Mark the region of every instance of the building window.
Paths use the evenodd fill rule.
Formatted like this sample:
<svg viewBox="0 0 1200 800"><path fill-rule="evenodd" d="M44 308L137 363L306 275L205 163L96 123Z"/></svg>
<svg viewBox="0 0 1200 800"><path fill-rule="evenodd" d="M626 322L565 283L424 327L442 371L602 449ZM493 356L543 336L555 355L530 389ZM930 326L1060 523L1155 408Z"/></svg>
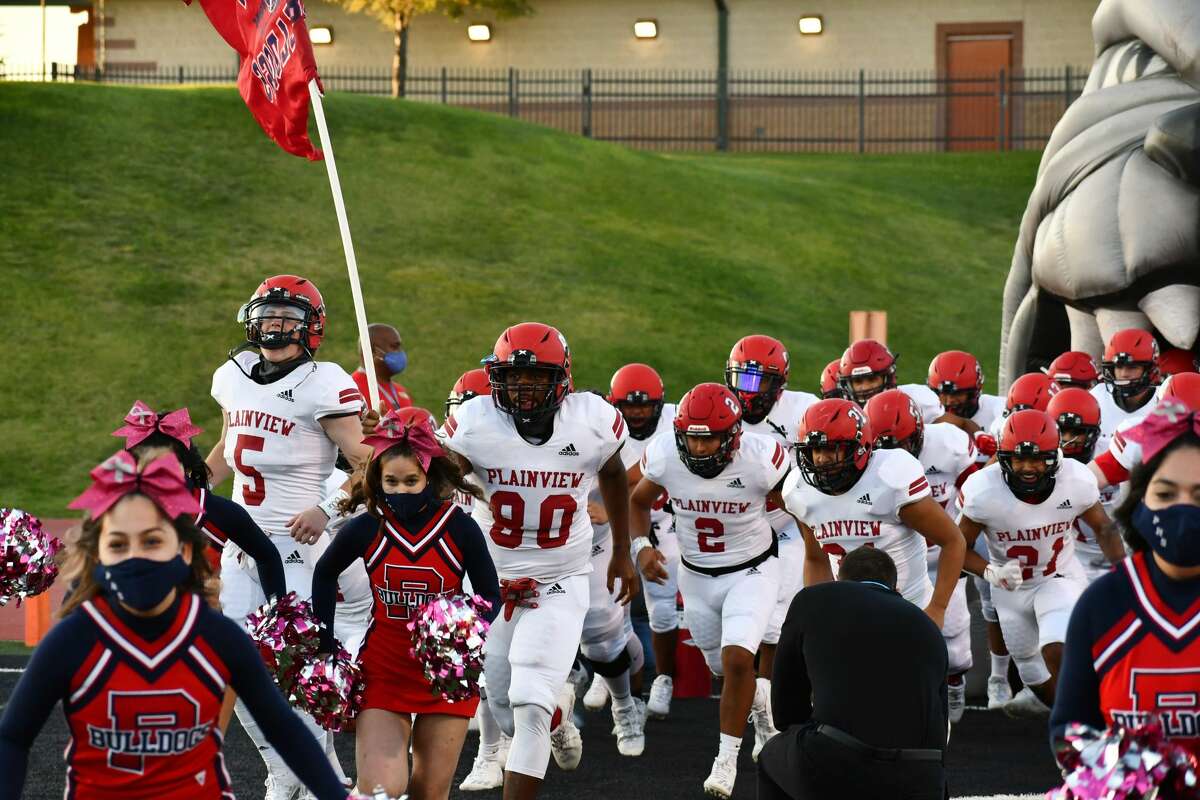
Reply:
<svg viewBox="0 0 1200 800"><path fill-rule="evenodd" d="M640 19L635 22L634 27L634 34L637 39L655 39L658 35L657 21L653 19Z"/></svg>

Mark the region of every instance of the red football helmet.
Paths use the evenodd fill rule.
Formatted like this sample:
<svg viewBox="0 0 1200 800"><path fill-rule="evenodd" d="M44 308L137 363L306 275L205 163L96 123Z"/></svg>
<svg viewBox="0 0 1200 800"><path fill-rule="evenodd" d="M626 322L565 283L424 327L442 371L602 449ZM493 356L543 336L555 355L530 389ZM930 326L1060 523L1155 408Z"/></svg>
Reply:
<svg viewBox="0 0 1200 800"><path fill-rule="evenodd" d="M872 396L888 389L897 388L895 369L896 356L881 343L872 339L865 339L856 342L846 349L841 359L839 367L839 382L844 396L856 402L862 407ZM867 389L854 390L852 381L879 375L882 379L880 383Z"/></svg>
<svg viewBox="0 0 1200 800"><path fill-rule="evenodd" d="M326 314L322 296L314 284L304 278L292 275L278 275L266 279L258 286L251 298L238 312L237 321L244 324L247 342L262 349L278 349L294 344L299 344L314 353L321 343L325 330ZM264 326L273 320L279 320L278 330L264 330ZM290 322L300 323L288 330L283 329Z"/></svg>
<svg viewBox="0 0 1200 800"><path fill-rule="evenodd" d="M408 426L415 425L426 425L432 431L436 430L436 422L431 412L426 409L419 407L413 406L396 410L394 412L399 420Z"/></svg>
<svg viewBox="0 0 1200 800"><path fill-rule="evenodd" d="M675 439L679 456L689 471L703 478L715 478L732 459L740 444L742 425L742 408L733 393L723 385L709 382L700 384L685 394L678 406L674 422ZM705 437L720 436L720 444L714 452L699 456L692 454L687 441L688 435Z"/></svg>
<svg viewBox="0 0 1200 800"><path fill-rule="evenodd" d="M828 364L821 373L820 386L820 392L823 399L840 398L844 398L839 383L840 359L836 359Z"/></svg>
<svg viewBox="0 0 1200 800"><path fill-rule="evenodd" d="M1006 415L1025 409L1034 409L1045 411L1052 396L1056 393L1056 389L1051 380L1046 374L1039 372L1023 374L1013 382L1009 389L1006 400Z"/></svg>
<svg viewBox="0 0 1200 800"><path fill-rule="evenodd" d="M857 482L868 465L873 444L873 437L867 416L856 403L843 399L825 399L812 404L804 413L798 430L797 461L805 481L825 494L840 494L848 490ZM837 457L830 462L814 453L816 448L837 450Z"/></svg>
<svg viewBox="0 0 1200 800"><path fill-rule="evenodd" d="M1191 351L1175 348L1169 348L1161 352L1158 361L1159 372L1164 381L1168 376L1183 373L1194 373L1198 371L1195 356Z"/></svg>
<svg viewBox="0 0 1200 800"><path fill-rule="evenodd" d="M924 423L922 414L913 399L899 389L891 389L876 395L869 401L865 409L871 431L874 437L873 446L879 449L889 449L900 448L907 450L915 457L919 457L923 444Z"/></svg>
<svg viewBox="0 0 1200 800"><path fill-rule="evenodd" d="M615 372L610 383L610 391L606 399L621 412L629 429L629 435L638 440L644 440L656 430L664 406L665 390L661 377L653 367L639 363L632 363L622 367ZM649 414L642 413L634 414L625 408L626 405L649 407Z"/></svg>
<svg viewBox="0 0 1200 800"><path fill-rule="evenodd" d="M1065 389L1069 387L1077 387L1089 390L1099 382L1100 373L1095 361L1088 353L1077 351L1067 351L1055 358L1047 368L1046 373L1054 384L1060 389Z"/></svg>
<svg viewBox="0 0 1200 800"><path fill-rule="evenodd" d="M570 352L565 338L556 328L540 323L528 322L512 326L501 334L485 363L492 396L498 408L510 414L520 424L534 424L555 413L571 389Z"/></svg>
<svg viewBox="0 0 1200 800"><path fill-rule="evenodd" d="M1135 410L1127 407L1133 398L1161 382L1158 364L1160 353L1157 342L1151 332L1132 328L1119 331L1113 335L1105 349L1101 364L1103 380L1107 383L1116 403L1126 411ZM1134 379L1116 379L1116 368L1122 366L1143 366L1142 376Z"/></svg>
<svg viewBox="0 0 1200 800"><path fill-rule="evenodd" d="M745 421L751 424L759 423L768 415L787 384L790 362L788 354L781 341L765 335L752 335L741 338L731 350L725 369L725 384L734 392L742 406Z"/></svg>
<svg viewBox="0 0 1200 800"><path fill-rule="evenodd" d="M980 395L984 384L984 378L981 366L977 358L971 354L964 351L951 350L939 354L930 362L927 384L937 394L946 410L964 419L970 419L978 412ZM955 398L959 393L964 394L963 398Z"/></svg>
<svg viewBox="0 0 1200 800"><path fill-rule="evenodd" d="M1087 389L1076 386L1068 386L1053 396L1048 405L1046 412L1057 424L1060 436L1060 446L1064 455L1088 464L1092 459L1094 449L1100 434L1101 410L1098 402Z"/></svg>
<svg viewBox="0 0 1200 800"><path fill-rule="evenodd" d="M448 418L465 401L482 394L489 394L491 389L486 369L482 368L476 368L463 373L456 381L445 402L445 413Z"/></svg>
<svg viewBox="0 0 1200 800"><path fill-rule="evenodd" d="M1200 374L1194 373L1180 373L1169 377L1163 388L1161 400L1172 400L1181 403L1194 411L1200 411Z"/></svg>
<svg viewBox="0 0 1200 800"><path fill-rule="evenodd" d="M1060 461L1059 434L1055 421L1044 411L1032 408L1012 412L1006 421L997 449L997 456L1005 481L1014 493L1020 496L1040 495L1052 489ZM1041 459L1047 468L1040 474L1014 472L1012 461L1014 457L1031 457Z"/></svg>

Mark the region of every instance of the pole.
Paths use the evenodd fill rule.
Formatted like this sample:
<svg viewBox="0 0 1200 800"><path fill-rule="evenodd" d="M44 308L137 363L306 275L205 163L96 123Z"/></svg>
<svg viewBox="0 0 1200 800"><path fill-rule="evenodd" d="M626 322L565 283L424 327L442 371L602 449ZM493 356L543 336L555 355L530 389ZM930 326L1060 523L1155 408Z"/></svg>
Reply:
<svg viewBox="0 0 1200 800"><path fill-rule="evenodd" d="M47 22L46 17L46 0L40 0L41 32L41 73L43 81L45 80L46 62L47 55L46 48L46 26Z"/></svg>
<svg viewBox="0 0 1200 800"><path fill-rule="evenodd" d="M355 255L331 143L324 114L320 91L314 78L309 81L308 88L326 165L348 271L356 320L359 332L359 343L368 384L370 408L377 409L379 404L379 391L367 326L367 320Z"/></svg>

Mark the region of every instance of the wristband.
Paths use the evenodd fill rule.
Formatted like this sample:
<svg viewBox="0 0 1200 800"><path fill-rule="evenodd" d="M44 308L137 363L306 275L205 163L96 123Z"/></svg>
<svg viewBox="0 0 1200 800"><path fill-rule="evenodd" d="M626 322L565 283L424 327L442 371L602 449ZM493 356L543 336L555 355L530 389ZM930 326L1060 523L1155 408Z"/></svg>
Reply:
<svg viewBox="0 0 1200 800"><path fill-rule="evenodd" d="M334 494L319 503L317 507L321 509L327 516L331 520L341 515L336 506L343 500L350 498L351 495L343 489L339 488Z"/></svg>
<svg viewBox="0 0 1200 800"><path fill-rule="evenodd" d="M632 543L632 547L635 559L639 555L641 551L647 548L653 547L651 540L645 536L641 536L634 539Z"/></svg>

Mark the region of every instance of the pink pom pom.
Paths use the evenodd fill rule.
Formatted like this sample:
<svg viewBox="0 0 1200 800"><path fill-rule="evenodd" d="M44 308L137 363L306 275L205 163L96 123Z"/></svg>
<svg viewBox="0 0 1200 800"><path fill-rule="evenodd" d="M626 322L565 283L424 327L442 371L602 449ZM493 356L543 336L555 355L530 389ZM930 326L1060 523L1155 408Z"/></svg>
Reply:
<svg viewBox="0 0 1200 800"><path fill-rule="evenodd" d="M1131 728L1115 726L1103 732L1077 723L1068 726L1065 735L1066 744L1059 754L1065 778L1064 785L1047 793L1046 800L1150 800L1154 798L1200 798L1200 783L1195 755L1168 740L1156 721Z"/></svg>
<svg viewBox="0 0 1200 800"><path fill-rule="evenodd" d="M347 728L361 709L363 699L364 681L360 667L344 649L338 647L337 651L321 660L312 661L301 667L297 674L290 698L298 709L305 711L324 729L338 732Z"/></svg>
<svg viewBox="0 0 1200 800"><path fill-rule="evenodd" d="M431 683L431 692L450 702L457 702L473 699L479 695L479 681L483 668L483 644L490 624L479 613L490 609L490 603L477 595L470 598L460 595L436 597L421 608L414 620L408 623L408 628L413 634L412 653L422 665L425 677Z"/></svg>
<svg viewBox="0 0 1200 800"><path fill-rule="evenodd" d="M276 602L269 602L247 617L246 628L257 646L269 671L285 695L291 696L299 672L317 653L319 646L319 625L313 617L309 603L300 600L294 591L289 592Z"/></svg>
<svg viewBox="0 0 1200 800"><path fill-rule="evenodd" d="M20 510L0 507L0 607L15 597L18 608L24 598L35 596L45 591L52 585L58 574L58 567L54 559L63 546L62 541L46 532L40 520Z"/></svg>

